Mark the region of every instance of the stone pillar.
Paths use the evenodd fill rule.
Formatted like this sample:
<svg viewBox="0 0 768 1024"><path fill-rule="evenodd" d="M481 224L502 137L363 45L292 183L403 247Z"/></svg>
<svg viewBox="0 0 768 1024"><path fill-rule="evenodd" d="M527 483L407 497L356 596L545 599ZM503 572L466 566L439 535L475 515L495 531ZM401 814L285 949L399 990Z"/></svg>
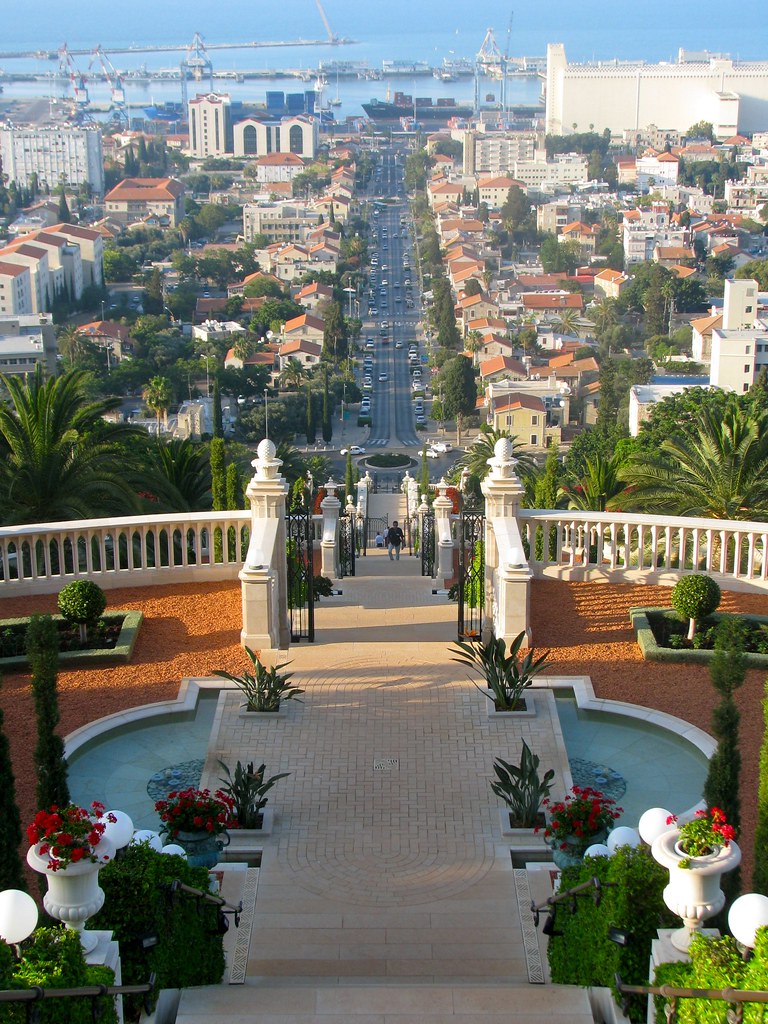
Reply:
<svg viewBox="0 0 768 1024"><path fill-rule="evenodd" d="M517 515L524 489L515 471L516 460L512 456L512 444L509 438L500 438L494 446L494 457L488 460L491 470L481 485L486 504L485 556L486 560L486 617L493 625L494 635L509 642L524 630L530 644L530 582L532 578L523 546Z"/></svg>
<svg viewBox="0 0 768 1024"><path fill-rule="evenodd" d="M419 554L423 556L423 547L425 543L424 520L425 516L430 510L426 494L422 494L420 503L417 510L419 529ZM436 571L436 567L433 567L433 573Z"/></svg>
<svg viewBox="0 0 768 1024"><path fill-rule="evenodd" d="M437 495L433 502L435 517L436 547L436 577L444 585L454 576L454 562L453 558L454 544L451 526L451 517L453 509L453 502L445 495L449 485L443 477L436 485Z"/></svg>
<svg viewBox="0 0 768 1024"><path fill-rule="evenodd" d="M290 643L290 628L287 604L286 533L285 521L286 502L289 486L279 472L282 461L276 458L276 449L273 442L265 439L258 446L256 459L252 462L255 472L246 490L251 506L251 534L244 566L238 575L241 582L243 627L241 633L241 644L262 653L262 660L276 657L279 650L287 649Z"/></svg>
<svg viewBox="0 0 768 1024"><path fill-rule="evenodd" d="M321 571L322 575L335 579L339 577L338 539L338 526L341 507L341 502L336 496L336 488L342 485L335 482L331 476L325 486L326 494L320 505L323 517L321 544Z"/></svg>

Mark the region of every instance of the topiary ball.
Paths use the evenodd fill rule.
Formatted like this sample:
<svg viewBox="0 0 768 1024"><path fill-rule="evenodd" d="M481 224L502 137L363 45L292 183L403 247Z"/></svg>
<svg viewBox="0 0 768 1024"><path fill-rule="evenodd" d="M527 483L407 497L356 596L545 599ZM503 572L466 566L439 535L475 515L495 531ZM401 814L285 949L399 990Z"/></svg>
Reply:
<svg viewBox="0 0 768 1024"><path fill-rule="evenodd" d="M96 584L87 580L78 580L69 584L62 589L58 596L58 607L61 613L67 621L79 624L88 624L95 623L104 611L107 602L103 590Z"/></svg>
<svg viewBox="0 0 768 1024"><path fill-rule="evenodd" d="M697 620L701 620L714 612L720 604L721 596L721 589L715 580L705 574L694 574L683 577L673 588L671 596L672 605L677 614L684 618Z"/></svg>

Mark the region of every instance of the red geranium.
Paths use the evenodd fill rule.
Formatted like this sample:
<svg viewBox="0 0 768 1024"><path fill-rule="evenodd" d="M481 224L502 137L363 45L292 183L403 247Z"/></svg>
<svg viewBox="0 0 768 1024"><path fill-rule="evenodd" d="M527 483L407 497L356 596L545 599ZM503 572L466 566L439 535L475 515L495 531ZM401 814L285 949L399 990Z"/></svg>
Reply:
<svg viewBox="0 0 768 1024"><path fill-rule="evenodd" d="M567 848L566 837L573 836L582 839L590 839L611 828L615 820L619 818L624 809L617 807L614 800L605 796L602 792L586 787L573 785L571 794L567 795L564 801L552 802L545 798L542 805L548 809L550 819L544 831L545 837L558 841L562 849Z"/></svg>
<svg viewBox="0 0 768 1024"><path fill-rule="evenodd" d="M55 805L48 810L39 810L27 830L27 838L31 845L36 845L40 856L48 856L48 870L55 871L70 864L85 860L95 863L109 859L96 851L105 830L105 822L96 819L104 817L105 805L93 801L90 810L71 803L61 808ZM108 814L105 821L115 822L115 815Z"/></svg>
<svg viewBox="0 0 768 1024"><path fill-rule="evenodd" d="M236 824L236 818L234 812L234 800L221 789L212 794L208 789L200 790L192 788L181 791L170 792L167 799L156 801L155 808L163 822L160 832L172 838L176 837L180 832L197 831L205 831L212 834L220 834Z"/></svg>

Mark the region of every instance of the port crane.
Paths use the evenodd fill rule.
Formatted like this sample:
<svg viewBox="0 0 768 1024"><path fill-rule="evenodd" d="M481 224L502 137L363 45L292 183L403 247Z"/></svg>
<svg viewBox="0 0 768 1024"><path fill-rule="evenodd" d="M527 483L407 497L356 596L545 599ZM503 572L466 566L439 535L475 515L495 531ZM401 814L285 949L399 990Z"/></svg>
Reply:
<svg viewBox="0 0 768 1024"><path fill-rule="evenodd" d="M89 66L90 71L96 62L101 66L102 72L110 88L111 102L110 110L115 120L124 125L129 123L125 92L121 76L99 43L94 51Z"/></svg>
<svg viewBox="0 0 768 1024"><path fill-rule="evenodd" d="M73 89L75 110L83 111L89 105L89 95L85 76L79 71L69 50L66 41L58 51L60 73L68 76Z"/></svg>
<svg viewBox="0 0 768 1024"><path fill-rule="evenodd" d="M334 34L332 30L328 19L326 13L320 0L315 0L318 11L328 36L328 42L332 45L339 45L340 41L339 37Z"/></svg>
<svg viewBox="0 0 768 1024"><path fill-rule="evenodd" d="M197 82L201 82L205 76L208 80L208 91L213 93L213 66L200 33L195 31L191 45L187 49L186 58L181 61L180 67L182 108L183 116L187 117L188 101L188 91L187 83L189 75Z"/></svg>
<svg viewBox="0 0 768 1024"><path fill-rule="evenodd" d="M495 37L493 28L488 28L480 48L477 54L477 61L487 74L497 77L503 62L503 58Z"/></svg>

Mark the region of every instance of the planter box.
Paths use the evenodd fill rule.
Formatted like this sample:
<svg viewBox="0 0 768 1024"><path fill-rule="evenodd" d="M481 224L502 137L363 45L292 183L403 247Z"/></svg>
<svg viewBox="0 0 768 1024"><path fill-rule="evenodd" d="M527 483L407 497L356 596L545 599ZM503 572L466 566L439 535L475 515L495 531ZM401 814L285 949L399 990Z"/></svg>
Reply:
<svg viewBox="0 0 768 1024"><path fill-rule="evenodd" d="M676 615L669 608L657 607L634 607L629 609L630 620L634 628L637 641L644 659L665 662L677 662L685 664L709 664L714 654L713 650L689 649L682 650L659 646L652 630L649 616L668 614ZM768 668L768 654L749 653L745 655L747 668ZM748 615L739 617L761 624L768 624L768 616ZM707 617L707 621L718 622L734 616L718 613Z"/></svg>
<svg viewBox="0 0 768 1024"><path fill-rule="evenodd" d="M291 702L281 702L279 710L275 712L248 711L244 704L239 708L238 713L239 718L257 721L284 719L287 715L287 705Z"/></svg>
<svg viewBox="0 0 768 1024"><path fill-rule="evenodd" d="M530 718L536 717L536 703L532 688L526 688L521 700L525 702L526 706L525 710L507 711L498 711L496 708L493 695L489 691L481 690L487 704L487 712L489 719L496 720Z"/></svg>
<svg viewBox="0 0 768 1024"><path fill-rule="evenodd" d="M99 664L123 664L129 661L133 652L144 613L137 611L122 611L116 610L100 617L106 619L123 616L123 621L115 648L97 648L86 650L59 652L59 664L64 667L71 666L85 666ZM0 658L0 668L24 668L29 664L26 654L9 657ZM5 626L29 624L29 617L0 619L0 631ZM56 621L61 621L64 617L59 614L51 616Z"/></svg>
<svg viewBox="0 0 768 1024"><path fill-rule="evenodd" d="M537 833L531 828L513 828L510 823L510 814L508 809L505 805L499 809L501 834L504 839L509 841L510 852L513 866L522 867L528 862L550 862L552 858L551 849L545 842L543 828Z"/></svg>
<svg viewBox="0 0 768 1024"><path fill-rule="evenodd" d="M239 860L241 855L250 854L261 851L264 844L264 839L271 835L274 825L274 810L268 805L262 812L263 820L261 829L233 829L229 831L230 842L223 852L228 860Z"/></svg>

